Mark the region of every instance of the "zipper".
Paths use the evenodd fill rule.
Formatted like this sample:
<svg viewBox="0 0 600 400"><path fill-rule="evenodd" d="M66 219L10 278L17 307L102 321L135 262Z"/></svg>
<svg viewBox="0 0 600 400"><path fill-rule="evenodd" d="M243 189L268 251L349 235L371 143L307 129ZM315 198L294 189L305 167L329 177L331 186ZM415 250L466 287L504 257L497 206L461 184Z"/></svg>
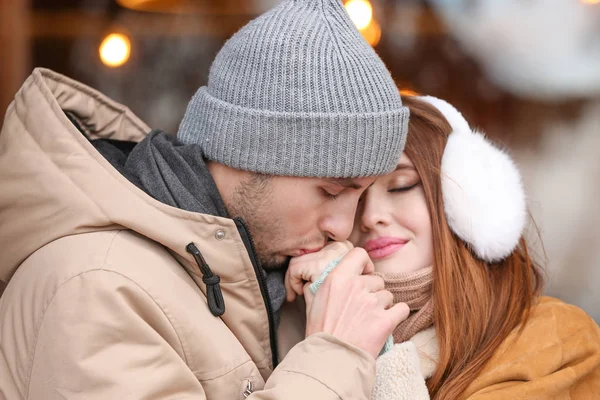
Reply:
<svg viewBox="0 0 600 400"><path fill-rule="evenodd" d="M267 311L269 327L270 340L270 344L272 355L272 359L273 369L275 369L278 363L277 339L276 336L273 310L270 298L266 286L266 279L262 273L259 262L256 257L255 247L253 239L246 224L242 218L234 218L237 227L243 242L249 254L259 285Z"/></svg>

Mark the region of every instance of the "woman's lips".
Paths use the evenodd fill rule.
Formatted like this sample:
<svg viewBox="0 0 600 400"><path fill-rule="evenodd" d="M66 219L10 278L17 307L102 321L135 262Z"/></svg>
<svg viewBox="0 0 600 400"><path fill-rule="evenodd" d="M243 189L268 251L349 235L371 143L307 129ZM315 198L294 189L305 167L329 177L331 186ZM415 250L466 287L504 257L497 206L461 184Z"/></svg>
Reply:
<svg viewBox="0 0 600 400"><path fill-rule="evenodd" d="M375 260L383 258L395 253L403 247L408 241L400 238L392 237L381 237L376 239L368 241L364 247L368 253L371 259Z"/></svg>

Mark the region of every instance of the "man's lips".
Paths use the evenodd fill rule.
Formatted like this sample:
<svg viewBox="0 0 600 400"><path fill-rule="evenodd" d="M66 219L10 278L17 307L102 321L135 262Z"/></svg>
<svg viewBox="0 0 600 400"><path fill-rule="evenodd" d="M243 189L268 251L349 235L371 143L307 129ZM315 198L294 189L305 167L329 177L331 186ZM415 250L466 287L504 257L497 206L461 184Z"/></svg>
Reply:
<svg viewBox="0 0 600 400"><path fill-rule="evenodd" d="M395 237L382 237L372 240L365 243L364 248L368 253L371 259L380 259L388 256L394 253L403 247L408 241L408 240L403 239Z"/></svg>
<svg viewBox="0 0 600 400"><path fill-rule="evenodd" d="M320 248L306 249L300 249L295 251L293 255L293 257L297 257L308 254L314 253L319 251L323 248L321 246Z"/></svg>

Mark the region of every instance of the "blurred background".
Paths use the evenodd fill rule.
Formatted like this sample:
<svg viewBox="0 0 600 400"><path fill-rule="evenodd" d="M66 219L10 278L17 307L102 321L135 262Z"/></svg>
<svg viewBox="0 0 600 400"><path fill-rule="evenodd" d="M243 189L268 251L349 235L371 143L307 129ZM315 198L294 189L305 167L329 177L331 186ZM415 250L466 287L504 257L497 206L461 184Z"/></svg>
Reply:
<svg viewBox="0 0 600 400"><path fill-rule="evenodd" d="M549 281L546 292L581 307L600 323L600 103L600 0L345 0L346 8L365 38L383 59L401 89L442 97L457 106L471 123L510 150L523 172L531 210L542 237L543 249L532 228L529 232L540 261L545 264ZM189 99L200 85L205 85L213 58L228 37L254 17L277 4L280 0L0 0L0 122L16 91L34 67L46 67L86 83L127 106L151 126L175 133Z"/></svg>

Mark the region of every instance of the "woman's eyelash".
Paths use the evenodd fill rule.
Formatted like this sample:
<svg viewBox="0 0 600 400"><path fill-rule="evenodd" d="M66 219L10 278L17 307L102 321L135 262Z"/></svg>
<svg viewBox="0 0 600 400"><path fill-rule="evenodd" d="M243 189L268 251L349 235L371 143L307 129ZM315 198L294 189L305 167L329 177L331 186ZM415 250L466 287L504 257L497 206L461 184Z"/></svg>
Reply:
<svg viewBox="0 0 600 400"><path fill-rule="evenodd" d="M407 187L396 188L388 190L388 192L406 192L414 188L419 185L419 182Z"/></svg>

